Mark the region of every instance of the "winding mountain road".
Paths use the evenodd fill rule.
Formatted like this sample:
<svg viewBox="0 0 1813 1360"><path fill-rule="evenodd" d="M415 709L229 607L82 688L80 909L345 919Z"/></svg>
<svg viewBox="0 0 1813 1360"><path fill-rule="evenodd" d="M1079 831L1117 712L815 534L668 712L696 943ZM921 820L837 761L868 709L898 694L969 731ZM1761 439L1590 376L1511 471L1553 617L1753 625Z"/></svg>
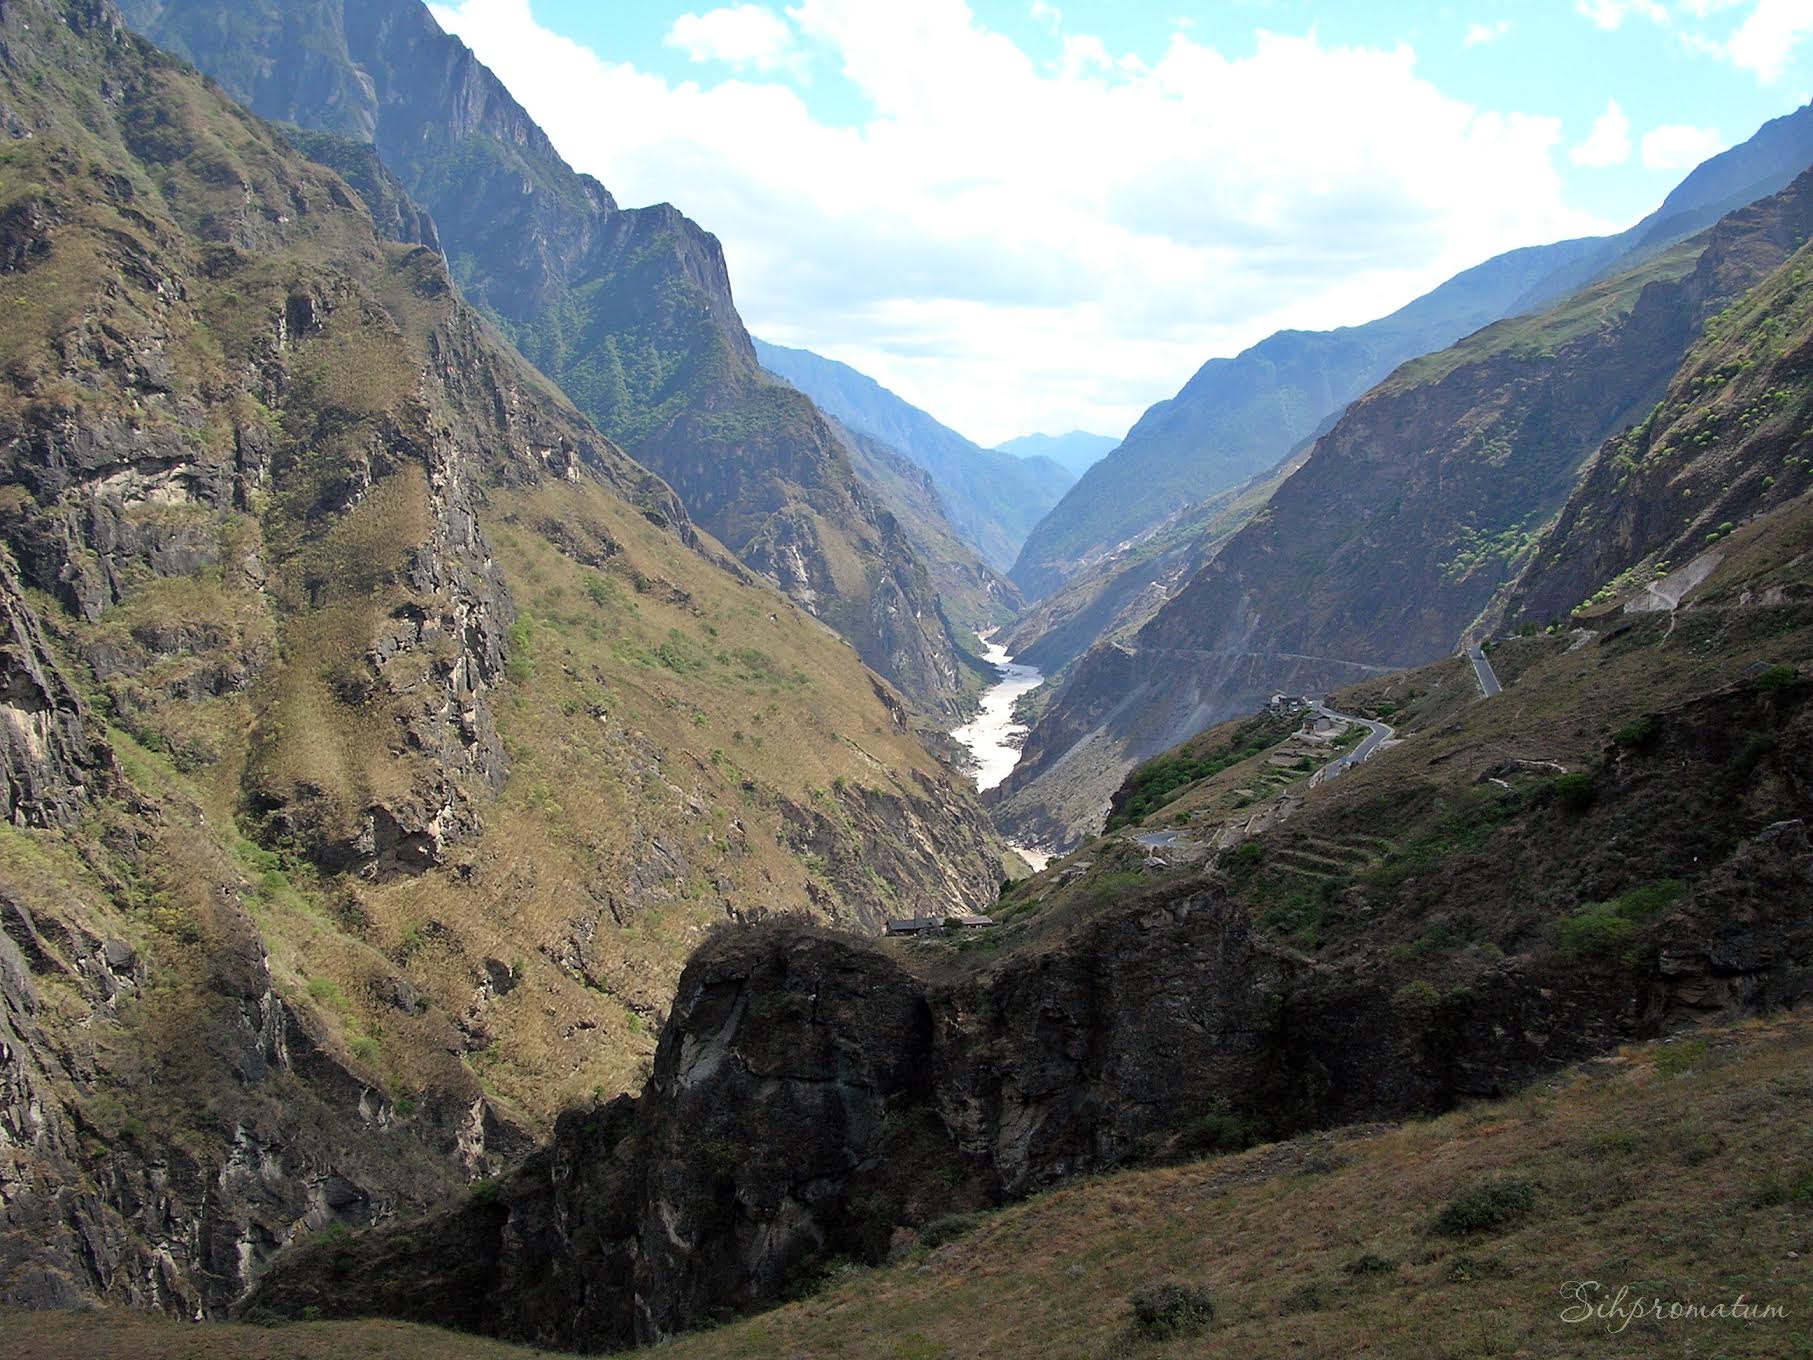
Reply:
<svg viewBox="0 0 1813 1360"><path fill-rule="evenodd" d="M1501 687L1490 663L1486 657L1480 644L1474 643L1468 646L1467 655L1473 666L1476 677L1484 697L1488 698L1496 696L1501 693Z"/></svg>
<svg viewBox="0 0 1813 1360"><path fill-rule="evenodd" d="M1355 749L1331 762L1319 771L1311 783L1318 783L1337 776L1355 765L1362 763L1377 751L1382 744L1395 736L1395 729L1380 721L1344 714L1331 709L1322 701L1314 700L1309 703L1313 711L1332 719L1360 725L1368 728L1368 734Z"/></svg>

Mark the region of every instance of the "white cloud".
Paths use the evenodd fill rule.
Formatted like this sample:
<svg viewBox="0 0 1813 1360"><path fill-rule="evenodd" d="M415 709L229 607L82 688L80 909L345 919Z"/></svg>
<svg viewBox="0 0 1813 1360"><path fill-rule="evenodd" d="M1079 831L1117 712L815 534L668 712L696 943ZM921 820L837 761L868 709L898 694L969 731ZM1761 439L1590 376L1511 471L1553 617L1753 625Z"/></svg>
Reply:
<svg viewBox="0 0 1813 1360"><path fill-rule="evenodd" d="M1253 53L1233 59L1182 32L1145 65L1088 34L1067 34L1060 60L1046 65L976 20L963 0L797 0L786 12L818 93L844 80L867 112L857 124L821 122L784 77L675 81L601 57L535 24L526 0L453 0L434 9L507 83L577 167L595 174L625 203L671 200L723 240L743 315L757 334L849 361L984 443L1036 428L1125 429L1149 402L1170 395L1203 362L1287 326L1324 327L1378 317L1457 271L1506 248L1608 229L1566 205L1556 161L1563 133L1558 119L1479 109L1445 94L1419 75L1412 50L1332 46L1317 36L1260 35Z"/></svg>
<svg viewBox="0 0 1813 1360"><path fill-rule="evenodd" d="M1760 0L1726 44L1726 52L1734 64L1755 74L1766 83L1772 83L1781 77L1795 48L1813 33L1813 4L1806 0Z"/></svg>
<svg viewBox="0 0 1813 1360"><path fill-rule="evenodd" d="M793 46L793 34L786 21L768 9L750 3L711 10L702 15L689 12L679 16L664 39L667 45L683 51L694 62L720 61L768 73L785 63Z"/></svg>
<svg viewBox="0 0 1813 1360"><path fill-rule="evenodd" d="M1576 0L1575 9L1600 29L1614 30L1622 26L1627 18L1638 17L1660 24L1669 23L1669 14L1665 7L1656 0Z"/></svg>
<svg viewBox="0 0 1813 1360"><path fill-rule="evenodd" d="M1589 168L1603 168L1628 162L1632 152L1631 123L1616 100L1609 100L1605 110L1596 120L1588 137L1569 151L1570 158L1575 164Z"/></svg>
<svg viewBox="0 0 1813 1360"><path fill-rule="evenodd" d="M1492 24L1477 22L1470 24L1463 38L1462 45L1464 49L1494 43L1508 34L1512 26L1510 20L1500 20Z"/></svg>
<svg viewBox="0 0 1813 1360"><path fill-rule="evenodd" d="M1641 142L1641 162L1647 168L1656 170L1679 171L1691 169L1709 157L1725 149L1729 144L1716 129L1681 125L1662 125L1645 134Z"/></svg>

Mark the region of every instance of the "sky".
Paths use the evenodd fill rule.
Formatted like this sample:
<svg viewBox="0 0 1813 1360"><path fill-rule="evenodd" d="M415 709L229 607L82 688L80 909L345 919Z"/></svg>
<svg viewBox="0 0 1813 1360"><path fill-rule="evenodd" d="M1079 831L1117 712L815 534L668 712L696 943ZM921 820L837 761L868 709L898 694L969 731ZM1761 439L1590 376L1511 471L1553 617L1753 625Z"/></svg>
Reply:
<svg viewBox="0 0 1813 1360"><path fill-rule="evenodd" d="M434 0L433 13L502 78L572 164L602 180L624 207L670 201L723 241L739 311L753 334L848 362L985 446L1033 431L1123 434L1147 405L1172 395L1200 365L1285 328L1323 329L1380 317L1462 269L1513 247L1623 229L1653 209L1693 165L1813 98L1813 0L1509 0L1452 6L1409 0L821 0L715 6L638 0Z"/></svg>

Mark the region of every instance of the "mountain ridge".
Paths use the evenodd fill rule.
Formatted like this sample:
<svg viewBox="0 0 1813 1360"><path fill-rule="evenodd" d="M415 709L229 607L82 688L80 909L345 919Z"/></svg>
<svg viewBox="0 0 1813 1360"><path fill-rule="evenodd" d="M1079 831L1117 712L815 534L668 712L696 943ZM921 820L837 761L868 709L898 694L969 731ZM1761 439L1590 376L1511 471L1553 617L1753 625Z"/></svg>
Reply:
<svg viewBox="0 0 1813 1360"><path fill-rule="evenodd" d="M1438 350L1493 321L1551 304L1622 260L1627 268L1757 197L1782 188L1813 160L1813 105L1771 121L1745 142L1710 159L1687 176L1658 210L1625 233L1609 238L1587 238L1513 250L1466 270L1389 315L1363 325L1322 332L1279 332L1231 359L1211 359L1174 396L1149 408L1119 448L1088 472L1030 536L1010 575L1031 600L1051 593L1179 508L1263 471L1328 418L1414 356Z"/></svg>
<svg viewBox="0 0 1813 1360"><path fill-rule="evenodd" d="M841 446L810 402L765 379L735 307L720 244L669 204L623 210L604 186L571 168L518 102L462 42L444 33L420 0L246 0L127 0L126 15L142 32L195 63L263 117L370 142L407 191L432 214L462 291L604 431L676 488L702 527L852 642L864 658L930 713L952 718L966 705L962 661L908 543L857 480Z"/></svg>
<svg viewBox="0 0 1813 1360"><path fill-rule="evenodd" d="M756 352L765 368L802 391L835 419L899 451L930 472L943 498L952 523L967 542L997 571L1010 568L1028 531L1070 485L1070 475L1058 464L1021 459L980 447L852 367L802 349L787 348L756 339Z"/></svg>

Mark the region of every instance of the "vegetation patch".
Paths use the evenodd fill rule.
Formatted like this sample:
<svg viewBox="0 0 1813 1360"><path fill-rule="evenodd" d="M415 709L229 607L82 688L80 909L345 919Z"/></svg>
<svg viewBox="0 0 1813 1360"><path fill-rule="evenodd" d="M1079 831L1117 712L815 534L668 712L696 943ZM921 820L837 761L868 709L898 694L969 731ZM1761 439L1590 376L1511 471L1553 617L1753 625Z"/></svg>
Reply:
<svg viewBox="0 0 1813 1360"><path fill-rule="evenodd" d="M1457 1237L1501 1232L1525 1222L1533 1215L1538 1203L1539 1189L1533 1182L1519 1178L1499 1178L1478 1183L1460 1191L1438 1214L1431 1228L1439 1235Z"/></svg>
<svg viewBox="0 0 1813 1360"><path fill-rule="evenodd" d="M1652 920L1680 899L1686 889L1680 881L1669 878L1634 889L1610 901L1591 904L1561 919L1559 929L1559 946L1563 956L1573 961L1590 962L1614 959L1632 960L1631 948L1642 924Z"/></svg>
<svg viewBox="0 0 1813 1360"><path fill-rule="evenodd" d="M1290 726L1265 715L1242 724L1231 736L1202 750L1187 748L1148 761L1133 772L1117 795L1105 828L1108 832L1139 822L1172 800L1188 786L1222 772L1279 744L1289 734Z"/></svg>
<svg viewBox="0 0 1813 1360"><path fill-rule="evenodd" d="M1205 1290L1173 1280L1163 1280L1136 1290L1130 1297L1131 1331L1140 1340L1161 1341L1200 1336L1212 1326L1215 1312L1214 1303Z"/></svg>

